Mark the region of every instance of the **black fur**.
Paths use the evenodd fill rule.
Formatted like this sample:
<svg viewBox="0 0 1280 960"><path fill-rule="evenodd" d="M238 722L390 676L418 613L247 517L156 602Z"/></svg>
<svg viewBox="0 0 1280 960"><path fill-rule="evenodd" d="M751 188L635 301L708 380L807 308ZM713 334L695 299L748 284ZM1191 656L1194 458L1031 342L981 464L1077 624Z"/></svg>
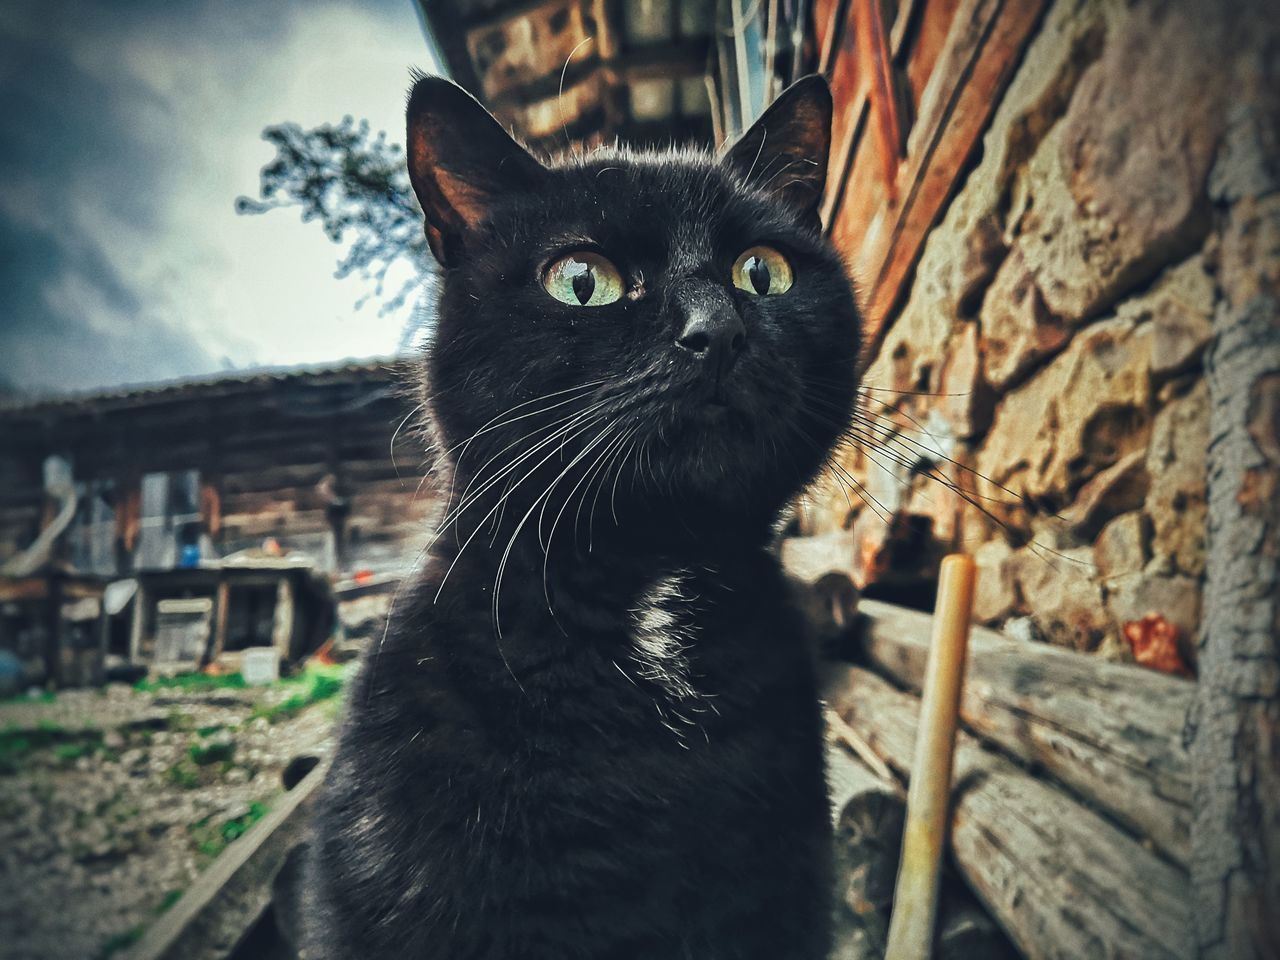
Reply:
<svg viewBox="0 0 1280 960"><path fill-rule="evenodd" d="M398 605L384 641L371 647L353 690L311 848L305 957L483 960L819 960L828 950L829 825L819 708L811 659L768 542L778 511L821 467L852 409L859 324L845 271L820 234L815 209L825 173L831 98L819 79L793 87L723 161L698 153L631 154L608 150L543 168L520 149L459 89L430 78L419 81L410 102L410 163L435 252L446 266L435 342L425 363L432 431L445 456L446 514L423 569ZM631 292L610 306L576 307L554 300L541 285L543 268L565 250L597 249L618 266ZM739 318L747 338L735 365L721 376L674 340L698 310ZM794 265L794 286L785 294L760 298L734 288L728 274L737 255L758 242L776 246Z"/></svg>

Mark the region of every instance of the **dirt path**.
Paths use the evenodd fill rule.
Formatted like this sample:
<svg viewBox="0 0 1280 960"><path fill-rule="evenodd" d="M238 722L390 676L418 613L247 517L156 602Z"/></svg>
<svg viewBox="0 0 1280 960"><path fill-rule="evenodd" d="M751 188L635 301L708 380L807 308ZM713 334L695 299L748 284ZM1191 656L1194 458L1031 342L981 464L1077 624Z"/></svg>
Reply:
<svg viewBox="0 0 1280 960"><path fill-rule="evenodd" d="M328 673L318 684L314 676L268 688L165 689L140 691L117 684L100 691L66 691L51 702L0 703L0 959L13 960L94 960L112 955L132 943L152 920L175 902L199 872L264 814L282 790L281 773L294 756L325 754L339 705L340 676Z"/></svg>

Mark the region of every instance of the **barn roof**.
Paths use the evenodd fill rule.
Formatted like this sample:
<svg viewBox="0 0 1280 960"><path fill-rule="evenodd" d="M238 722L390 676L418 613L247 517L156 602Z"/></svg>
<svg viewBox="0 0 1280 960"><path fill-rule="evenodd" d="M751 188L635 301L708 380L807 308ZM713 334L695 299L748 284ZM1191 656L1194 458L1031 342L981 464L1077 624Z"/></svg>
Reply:
<svg viewBox="0 0 1280 960"><path fill-rule="evenodd" d="M0 398L0 419L25 419L34 415L56 415L62 413L100 412L205 397L212 397L267 388L277 385L311 382L320 385L363 382L407 383L412 363L410 358L390 356L312 365L259 367L196 377L127 385L103 390L77 391L51 395Z"/></svg>

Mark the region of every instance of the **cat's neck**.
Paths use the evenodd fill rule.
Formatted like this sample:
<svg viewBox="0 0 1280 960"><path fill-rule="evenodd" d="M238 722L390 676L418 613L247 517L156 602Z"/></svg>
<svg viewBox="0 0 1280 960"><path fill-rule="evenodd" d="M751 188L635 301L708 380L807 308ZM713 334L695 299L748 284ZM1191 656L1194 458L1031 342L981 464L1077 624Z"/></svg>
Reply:
<svg viewBox="0 0 1280 960"><path fill-rule="evenodd" d="M543 512L540 505L527 504L498 511L475 509L475 515L439 530L431 550L440 592L483 596L490 605L497 593L502 619L540 619L540 609L563 628L578 610L587 619L622 615L657 582L673 577L724 578L762 558L772 530L766 517L755 521L713 506L654 509L652 504L616 503L589 516L553 505Z"/></svg>

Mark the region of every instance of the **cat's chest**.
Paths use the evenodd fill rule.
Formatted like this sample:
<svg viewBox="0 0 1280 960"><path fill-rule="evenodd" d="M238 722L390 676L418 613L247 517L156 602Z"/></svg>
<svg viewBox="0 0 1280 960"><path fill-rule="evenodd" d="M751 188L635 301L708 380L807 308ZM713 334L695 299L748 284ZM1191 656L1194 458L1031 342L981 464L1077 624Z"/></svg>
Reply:
<svg viewBox="0 0 1280 960"><path fill-rule="evenodd" d="M693 676L692 661L695 656L701 662L704 658L697 649L700 638L705 639L716 629L710 612L704 604L700 610L693 591L694 579L690 570L676 569L657 578L640 593L624 620L622 646L625 662L618 667L628 677L636 677L655 686L672 705L705 700L706 691L700 691Z"/></svg>
<svg viewBox="0 0 1280 960"><path fill-rule="evenodd" d="M613 685L621 700L628 692L641 702L646 718L655 717L683 741L689 736L705 739L708 733L736 723L770 697L775 684L804 669L806 658L800 638L795 636L784 602L766 589L742 590L712 570L673 568L654 576L638 591L610 645L611 664L619 675Z"/></svg>

